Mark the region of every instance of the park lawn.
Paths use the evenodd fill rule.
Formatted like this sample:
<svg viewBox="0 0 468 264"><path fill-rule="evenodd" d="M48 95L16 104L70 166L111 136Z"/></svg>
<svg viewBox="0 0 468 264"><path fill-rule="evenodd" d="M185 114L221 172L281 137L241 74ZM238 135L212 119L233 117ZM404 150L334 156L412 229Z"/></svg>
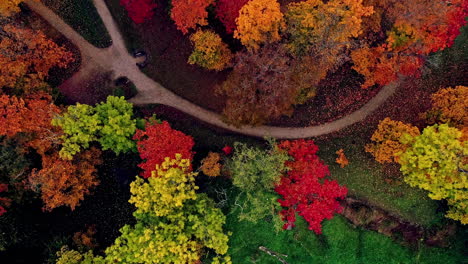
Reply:
<svg viewBox="0 0 468 264"><path fill-rule="evenodd" d="M322 158L329 167L331 174L331 178L336 180L341 184L346 186L349 191L348 195L353 196L361 200L367 201L371 205L379 207L390 213L410 222L428 227L439 222L444 219L442 212L438 212L440 203L429 198L426 191L416 188L411 187L403 182L403 177L399 171L390 172L394 175L387 175L383 170L383 166L376 162L369 153L364 152L364 147L369 140L348 135L346 138L338 138L331 140L317 142L319 149L318 156ZM342 148L349 161L349 165L342 169L335 161L337 156L335 152ZM388 183L384 179L393 178L392 182Z"/></svg>
<svg viewBox="0 0 468 264"><path fill-rule="evenodd" d="M229 243L230 247L228 252L231 256L233 263L248 263L271 264L280 263L277 259L259 250L259 246L263 246L274 252L287 255L284 260L290 263L338 264L369 263L375 264L432 263L460 263L463 257L462 253L463 245L461 241L447 249L431 248L421 245L411 248L395 242L389 237L375 232L353 227L344 217L337 215L331 220L324 220L323 225L323 235L317 235L312 231L308 230L305 221L299 216L296 227L289 231L281 230L277 233L271 222L261 221L254 223L243 221L238 221L239 207L232 205L238 190L232 188L229 200L230 210L227 214L226 229L232 233Z"/></svg>
<svg viewBox="0 0 468 264"><path fill-rule="evenodd" d="M96 47L101 48L109 47L112 43L110 36L93 4L93 0L43 0L43 3L51 9L80 34L89 42Z"/></svg>

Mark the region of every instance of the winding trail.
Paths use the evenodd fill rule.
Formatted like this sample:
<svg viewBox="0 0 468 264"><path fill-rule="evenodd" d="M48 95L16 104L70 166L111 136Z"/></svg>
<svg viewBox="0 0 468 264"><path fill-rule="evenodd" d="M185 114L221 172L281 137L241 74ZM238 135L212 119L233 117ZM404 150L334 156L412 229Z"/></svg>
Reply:
<svg viewBox="0 0 468 264"><path fill-rule="evenodd" d="M218 127L249 136L262 137L266 136L285 139L308 138L331 133L363 120L384 102L395 93L396 89L399 85L399 81L384 86L378 94L358 110L338 120L317 126L301 127L285 127L263 126L251 127L247 126L239 128L224 123L220 115L202 108L176 95L141 72L135 64L137 60L128 53L122 36L104 0L92 0L112 39L112 46L103 49L97 48L89 43L52 11L41 3L30 0L26 0L27 5L34 11L40 15L79 48L82 56L82 64L80 69L72 78L84 78L87 73L99 68L113 71L116 77L125 76L135 84L138 94L129 101L136 105L161 104L173 107L205 122Z"/></svg>

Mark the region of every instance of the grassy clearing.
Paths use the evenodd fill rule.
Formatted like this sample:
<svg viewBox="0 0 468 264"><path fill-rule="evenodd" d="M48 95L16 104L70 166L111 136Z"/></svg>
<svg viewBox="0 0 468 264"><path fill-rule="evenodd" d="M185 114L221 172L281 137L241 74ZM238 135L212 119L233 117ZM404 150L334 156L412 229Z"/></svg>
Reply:
<svg viewBox="0 0 468 264"><path fill-rule="evenodd" d="M106 29L93 4L92 0L43 0L43 3L55 12L67 23L86 39L88 41L95 46L101 48L107 47L111 45L111 38Z"/></svg>
<svg viewBox="0 0 468 264"><path fill-rule="evenodd" d="M128 51L131 51L135 49L141 49L142 46L138 32L133 26L133 22L131 20L128 16L124 8L119 4L120 0L105 0L106 3L113 17L116 22L125 42Z"/></svg>
<svg viewBox="0 0 468 264"><path fill-rule="evenodd" d="M233 233L230 239L230 247L229 252L234 263L249 263L272 264L280 263L277 259L259 250L259 246L263 246L277 253L288 255L285 259L288 263L320 263L333 264L344 263L348 264L359 263L385 264L420 263L459 263L463 257L462 252L462 242L447 249L431 248L421 245L415 248L411 248L398 244L382 234L353 227L342 216L336 216L331 220L323 222L323 235L316 235L307 229L305 222L299 216L297 225L293 230L287 231L282 230L276 233L273 228L272 223L261 221L256 224L244 221L240 222L237 219L240 209L232 204L237 191L231 189L230 206L230 211L227 215L227 229Z"/></svg>
<svg viewBox="0 0 468 264"><path fill-rule="evenodd" d="M371 156L364 151L364 145L368 142L362 138L358 138L351 136L346 137L324 142L318 142L320 149L318 154L329 166L332 178L338 180L339 183L346 185L349 190L349 195L355 196L359 199L367 201L372 205L377 206L410 222L428 226L439 222L444 219L442 211L438 213L439 203L429 198L426 192L417 188L413 188L403 182L403 176L398 172L389 172L397 175L389 175L384 171L382 166L373 160ZM344 168L335 163L336 156L335 152L341 148L345 149L345 154L349 160L349 165ZM398 178L389 184L384 180L390 177Z"/></svg>

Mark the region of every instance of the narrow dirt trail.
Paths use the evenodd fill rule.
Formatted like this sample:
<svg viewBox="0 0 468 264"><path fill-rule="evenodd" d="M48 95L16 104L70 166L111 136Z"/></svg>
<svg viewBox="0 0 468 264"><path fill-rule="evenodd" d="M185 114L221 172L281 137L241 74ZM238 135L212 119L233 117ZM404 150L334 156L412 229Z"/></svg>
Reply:
<svg viewBox="0 0 468 264"><path fill-rule="evenodd" d="M84 59L80 71L87 70L89 71L93 64L98 65L103 69L113 70L115 77L127 76L135 85L139 94L128 101L136 105L163 104L177 109L205 122L218 127L249 136L262 137L266 136L284 139L290 139L314 137L334 132L363 120L394 94L400 82L395 82L383 87L380 92L360 109L338 120L317 126L301 127L276 127L272 126L244 127L238 128L224 123L220 115L202 108L176 95L141 72L135 64L136 60L128 53L122 36L104 0L93 0L94 4L110 35L113 43L110 47L103 49L96 48L90 44L53 12L42 4L31 0L24 1L37 13L45 19L79 48ZM71 78L79 78L86 75L82 74L76 74Z"/></svg>

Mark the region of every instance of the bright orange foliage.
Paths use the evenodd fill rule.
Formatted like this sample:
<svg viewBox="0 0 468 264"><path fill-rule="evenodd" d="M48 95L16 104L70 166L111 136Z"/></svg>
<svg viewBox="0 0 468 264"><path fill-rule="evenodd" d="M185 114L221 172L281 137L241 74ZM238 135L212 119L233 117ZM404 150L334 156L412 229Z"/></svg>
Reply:
<svg viewBox="0 0 468 264"><path fill-rule="evenodd" d="M392 52L388 45L382 45L374 48L365 47L352 51L351 56L354 64L353 69L365 76L365 81L362 86L364 88L370 87L376 84L381 85L385 85L398 78L398 73L400 73L411 76L419 76L419 68L423 65L424 61L421 57L401 54Z"/></svg>
<svg viewBox="0 0 468 264"><path fill-rule="evenodd" d="M20 132L29 133L37 133L41 135L52 130L51 119L60 112L60 109L52 103L52 99L50 95L43 93L30 95L24 99L13 96L4 95L0 95L0 135L5 135L11 137Z"/></svg>
<svg viewBox="0 0 468 264"><path fill-rule="evenodd" d="M279 31L285 27L283 16L280 9L280 4L275 0L251 0L240 9L238 18L236 20L237 28L234 33L234 37L240 40L244 46L251 50L257 50L261 44L274 42L280 40Z"/></svg>
<svg viewBox="0 0 468 264"><path fill-rule="evenodd" d="M398 162L398 157L407 149L409 145L404 135L408 135L412 137L419 135L420 131L417 127L398 121L394 121L387 117L379 123L377 130L373 134L371 139L374 143L365 145L365 151L371 153L379 163L385 163Z"/></svg>
<svg viewBox="0 0 468 264"><path fill-rule="evenodd" d="M347 158L344 153L344 151L342 148L335 153L339 156L336 159L336 163L340 165L341 168L343 168L349 164L349 162Z"/></svg>
<svg viewBox="0 0 468 264"><path fill-rule="evenodd" d="M183 34L187 34L190 29L195 29L198 25L203 26L208 24L207 20L208 14L206 8L214 2L214 0L172 0L173 7L171 11L171 17L174 21L176 25L178 30L182 31Z"/></svg>
<svg viewBox="0 0 468 264"><path fill-rule="evenodd" d="M24 86L26 90L29 86L36 86L44 80L48 75L49 70L53 67L58 67L65 68L68 64L74 60L72 54L49 39L40 31L36 31L14 26L9 24L3 27L5 34L3 34L0 43L0 88L5 86L13 88L20 79L25 78L28 85Z"/></svg>
<svg viewBox="0 0 468 264"><path fill-rule="evenodd" d="M458 86L454 88L449 88L441 89L436 93L432 94L432 108L428 114L430 121L438 121L442 123L447 123L460 129L468 126L468 86Z"/></svg>
<svg viewBox="0 0 468 264"><path fill-rule="evenodd" d="M101 164L100 155L100 151L95 148L91 148L74 156L74 160L70 161L60 159L58 152L48 155L42 155L42 169L38 171L34 168L29 180L31 185L36 188L40 189L42 199L44 203L44 210L49 211L60 206L67 206L74 210L76 206L80 203L89 192L90 188L97 186L99 182L96 178L96 170L95 166Z"/></svg>
<svg viewBox="0 0 468 264"><path fill-rule="evenodd" d="M211 177L215 177L220 175L222 166L219 162L221 158L219 154L220 153L209 152L208 156L204 159L203 158L201 166L200 168L204 174Z"/></svg>

